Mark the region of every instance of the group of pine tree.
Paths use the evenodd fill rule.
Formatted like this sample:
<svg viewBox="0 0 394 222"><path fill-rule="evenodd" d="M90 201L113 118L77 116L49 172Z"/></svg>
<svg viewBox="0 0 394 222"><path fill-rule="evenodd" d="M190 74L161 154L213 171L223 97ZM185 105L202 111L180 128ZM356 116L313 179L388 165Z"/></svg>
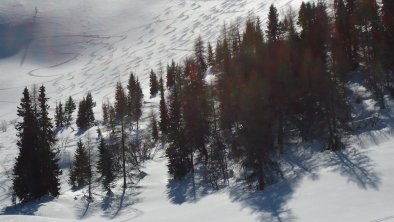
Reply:
<svg viewBox="0 0 394 222"><path fill-rule="evenodd" d="M114 103L107 101L102 104L103 126L110 132L106 139L99 129L96 144L99 154L97 163L93 163L90 152L94 147L89 139L86 143L79 141L70 175L70 183L76 187L89 186L89 193L95 166L105 189L110 192L113 180L121 174L125 186L129 166L136 167L145 157L150 145L160 142L167 144L165 152L168 159L168 172L175 179L181 179L188 175L194 176L197 170L215 190L227 185L230 175L229 163L241 163L243 171L240 176L257 189L263 189L283 176L277 158L286 151L286 144L295 137L304 141L319 139L327 150L335 151L345 148L344 137L351 132L352 101L346 84L355 72L373 94L383 110L386 105L386 94L394 94L394 3L390 0L383 0L379 4L374 0L334 0L333 10L329 10L326 1L302 3L297 15L291 10L280 19L275 5L270 7L265 32L258 17L249 16L242 33L238 25L224 26L216 45L205 44L200 36L194 43L194 53L180 65L172 61L167 67L165 77L162 70L158 76L152 69L150 73L150 97L160 96L159 119L152 112L149 138L139 134L139 122L142 115L143 96L139 81L132 72L125 89L120 81L116 85ZM57 196L59 192L58 176L61 172L57 164L58 157L53 148L56 140L48 110L45 88L41 86L37 100L29 95L29 91L25 89L18 112L22 120L17 124L19 153L14 169L13 186L14 196L23 202L35 199L43 195ZM81 130L96 125L93 112L94 102L89 92L79 103L77 125ZM73 112L77 108L71 96L64 105L57 103L55 113L56 127L67 127L71 125ZM214 83L206 83L205 77L209 71L217 77Z"/></svg>
<svg viewBox="0 0 394 222"><path fill-rule="evenodd" d="M60 189L58 176L63 172L59 169L59 150L55 148L56 140L56 129L71 127L73 120L73 114L77 105L71 96L66 100L64 110L61 102L56 103L54 123L55 121L55 128L52 124L52 120L48 115L49 107L47 103L48 99L45 94L45 86L40 86L38 93L35 86L32 91L25 88L18 111L19 121L16 127L19 139L17 145L20 151L13 170L13 201L27 202L36 199L45 195L58 196ZM115 108L109 102L103 104L103 110L104 116L103 127L108 127L111 132L109 138L105 138L99 128L97 132L97 138L95 142L88 136L86 141L79 140L71 166L69 177L69 183L76 189L88 186L88 198L92 198L91 193L91 185L95 174L100 179L105 190L110 194L113 183L119 172L123 172L124 187L126 187L126 179L130 176L125 173L130 171L130 167L126 169L126 165L137 169L139 162L145 158L137 149L139 145L138 130L138 123L142 113L142 106L143 94L138 80L131 72L127 96L119 81L116 86L115 99ZM82 132L97 124L95 120L93 109L95 103L90 92L79 103L77 117L75 123ZM131 140L127 133L130 135L134 125L137 125L137 139ZM92 157L93 150L97 149L97 158ZM158 132L156 128L156 141L158 137ZM117 128L121 125L121 131Z"/></svg>
<svg viewBox="0 0 394 222"><path fill-rule="evenodd" d="M164 85L160 84L160 131L167 142L168 172L177 180L189 174L195 175L195 169L199 168L207 182L217 189L226 185L229 175L228 163L240 163L243 167L242 178L257 189L262 189L283 177L277 158L286 150L286 144L296 139L321 141L325 150L336 151L345 148L345 136L355 130L351 127L353 103L347 84L355 75L364 82L367 87L373 94L381 109L386 109L385 95L394 95L394 6L393 1L385 0L378 4L375 0L335 0L331 11L325 1L302 3L297 15L291 10L280 19L277 9L272 4L269 11L265 32L259 18L250 16L242 33L237 25L224 26L215 48L209 43L205 45L200 37L195 41L194 54L181 65L172 64L167 66L167 83L168 97L164 96ZM204 79L209 66L209 72L215 74L217 79L215 83L207 83Z"/></svg>

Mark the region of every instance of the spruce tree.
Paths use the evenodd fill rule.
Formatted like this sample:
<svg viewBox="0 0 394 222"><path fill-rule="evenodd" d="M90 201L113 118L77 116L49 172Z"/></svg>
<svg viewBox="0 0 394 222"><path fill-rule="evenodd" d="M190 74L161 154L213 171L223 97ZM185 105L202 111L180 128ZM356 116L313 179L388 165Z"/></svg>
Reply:
<svg viewBox="0 0 394 222"><path fill-rule="evenodd" d="M86 97L85 99L85 97L79 102L79 106L77 118L76 122L77 126L81 129L86 129L93 125L95 120L94 114L93 112L93 108L95 105L91 93L88 93Z"/></svg>
<svg viewBox="0 0 394 222"><path fill-rule="evenodd" d="M58 176L61 174L58 164L59 159L56 152L53 147L56 142L55 134L52 130L53 126L51 120L48 115L49 105L47 105L48 98L46 96L46 91L43 85L39 89L39 95L38 99L40 110L38 114L39 132L39 147L40 170L41 174L40 183L41 192L39 194L40 196L49 194L53 196L58 196L60 189L60 185Z"/></svg>
<svg viewBox="0 0 394 222"><path fill-rule="evenodd" d="M67 126L71 125L72 119L73 121L72 115L76 108L76 105L74 101L70 95L68 99L65 103L64 115L65 121L65 125Z"/></svg>
<svg viewBox="0 0 394 222"><path fill-rule="evenodd" d="M279 15L275 6L273 5L271 5L269 9L268 19L267 26L266 35L269 42L273 43L278 41L279 40L280 32L279 19Z"/></svg>
<svg viewBox="0 0 394 222"><path fill-rule="evenodd" d="M65 116L64 118L65 111L64 113L63 107L61 102L60 102L56 104L55 113L55 123L56 127L63 127L66 121L65 120Z"/></svg>
<svg viewBox="0 0 394 222"><path fill-rule="evenodd" d="M77 144L77 148L75 154L72 166L70 173L69 181L71 185L75 188L80 188L88 184L88 181L91 173L91 169L89 167L89 159L88 152L81 140L79 140Z"/></svg>
<svg viewBox="0 0 394 222"><path fill-rule="evenodd" d="M162 135L166 135L168 127L169 121L168 116L168 112L166 103L164 95L164 93L161 93L160 105L159 110L160 108L160 119L159 126L162 133Z"/></svg>
<svg viewBox="0 0 394 222"><path fill-rule="evenodd" d="M105 140L100 134L99 137L99 143L98 147L99 155L98 153L97 171L100 173L101 177L101 181L104 188L105 189L106 189L108 193L111 193L111 188L113 181L115 178L114 169L115 171L114 162L114 157L113 152L110 151L108 146L106 145Z"/></svg>
<svg viewBox="0 0 394 222"><path fill-rule="evenodd" d="M171 65L167 65L167 69L166 80L167 80L166 85L169 89L173 87L175 83L175 70L176 66L174 60L172 60ZM160 92L163 92L164 90L164 85L163 81L162 76L161 76L159 84L160 90ZM162 89L163 87L163 91Z"/></svg>
<svg viewBox="0 0 394 222"><path fill-rule="evenodd" d="M20 150L13 169L12 187L13 191L13 200L16 196L21 202L27 202L38 198L37 191L40 185L40 176L38 146L39 143L38 138L39 129L37 121L35 117L31 99L27 88L25 88L23 92L23 97L17 111L17 114L22 120L16 124L17 136L18 138L17 145Z"/></svg>
<svg viewBox="0 0 394 222"><path fill-rule="evenodd" d="M153 70L151 70L150 75L150 94L152 98L156 96L159 90L159 85L156 74Z"/></svg>
<svg viewBox="0 0 394 222"><path fill-rule="evenodd" d="M170 105L169 112L169 125L167 133L169 145L166 150L166 155L168 159L168 170L169 174L173 176L174 179L180 179L184 177L187 173L191 172L193 168L193 164L191 160L190 151L186 144L186 139L183 134L183 130L181 105L179 95L175 87L170 96L169 101Z"/></svg>
<svg viewBox="0 0 394 222"><path fill-rule="evenodd" d="M204 43L200 35L195 41L194 46L194 50L196 62L198 65L200 74L201 73L205 73L205 72L207 69L207 65L205 51Z"/></svg>
<svg viewBox="0 0 394 222"><path fill-rule="evenodd" d="M207 61L209 66L214 66L215 64L215 60L212 46L211 46L210 42L208 42L207 51Z"/></svg>
<svg viewBox="0 0 394 222"><path fill-rule="evenodd" d="M89 127L90 125L91 127L94 123L95 119L93 109L96 105L96 104L93 100L92 94L89 92L88 91L86 98L86 114Z"/></svg>
<svg viewBox="0 0 394 222"><path fill-rule="evenodd" d="M117 82L115 96L115 107L116 117L119 122L127 113L127 98L121 83L119 82Z"/></svg>
<svg viewBox="0 0 394 222"><path fill-rule="evenodd" d="M157 124L156 115L153 113L152 112L151 119L151 136L153 141L156 142L158 141L159 137L158 127Z"/></svg>
<svg viewBox="0 0 394 222"><path fill-rule="evenodd" d="M136 86L136 82L134 74L131 71L130 76L128 81L127 90L128 88L127 101L127 115L132 118L134 116L132 116L134 111L133 111L135 106L134 99L134 95Z"/></svg>

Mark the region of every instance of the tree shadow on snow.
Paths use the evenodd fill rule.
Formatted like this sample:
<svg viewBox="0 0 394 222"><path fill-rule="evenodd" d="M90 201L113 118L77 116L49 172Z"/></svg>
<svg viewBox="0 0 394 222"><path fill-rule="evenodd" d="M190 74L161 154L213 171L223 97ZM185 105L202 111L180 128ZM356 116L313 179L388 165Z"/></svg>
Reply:
<svg viewBox="0 0 394 222"><path fill-rule="evenodd" d="M14 206L12 206L6 207L0 215L34 215L36 211L37 212L39 208L49 202L53 201L55 199L52 197L47 196L43 197L38 200L26 203L21 203Z"/></svg>
<svg viewBox="0 0 394 222"><path fill-rule="evenodd" d="M305 148L293 148L284 154L280 161L281 163L284 178L277 183L269 186L261 191L257 191L244 181L237 182L236 185L230 187L230 196L232 201L241 203L242 207L250 209L252 213L258 215L259 221L268 221L283 222L294 221L297 219L286 205L292 198L292 196L299 183L302 178L307 177L314 181L319 179L317 172L320 163L315 156L322 153L317 148L317 144L304 144Z"/></svg>
<svg viewBox="0 0 394 222"><path fill-rule="evenodd" d="M180 205L186 202L196 202L205 196L216 191L205 181L203 176L201 172L203 172L202 169L195 169L194 176L191 172L181 180L170 179L167 184L167 192L168 198L172 203Z"/></svg>
<svg viewBox="0 0 394 222"><path fill-rule="evenodd" d="M294 221L297 219L287 204L292 198L294 192L303 178L307 178L311 180L319 180L318 170L322 168L332 169L334 171L347 178L348 182L357 184L362 189L378 189L381 181L378 174L374 169L374 162L368 156L366 151L350 147L342 151L334 152L321 152L318 144L312 144L310 147L294 148L285 153L281 159L281 163L284 176L284 179L279 182L268 187L262 191L251 191L246 183L239 182L229 188L232 201L241 203L243 207L251 209L253 214L257 214L260 221L276 221L281 222L286 221Z"/></svg>
<svg viewBox="0 0 394 222"><path fill-rule="evenodd" d="M366 151L361 151L354 148L349 148L343 151L339 151L330 154L328 163L327 164L328 167L333 167L333 172L338 172L343 176L347 178L349 182L357 184L360 188L365 189L371 188L377 190L378 190L381 181L377 173L374 169L374 165L373 161L369 158Z"/></svg>
<svg viewBox="0 0 394 222"><path fill-rule="evenodd" d="M104 212L105 216L111 219L113 219L120 215L123 209L127 208L127 213L130 214L134 214L130 217L135 218L142 214L142 212L136 209L132 208L129 207L141 201L139 197L138 197L141 192L141 187L139 186L131 186L133 187L129 187L126 189L122 189L122 193L112 193L105 196L101 204L101 208Z"/></svg>

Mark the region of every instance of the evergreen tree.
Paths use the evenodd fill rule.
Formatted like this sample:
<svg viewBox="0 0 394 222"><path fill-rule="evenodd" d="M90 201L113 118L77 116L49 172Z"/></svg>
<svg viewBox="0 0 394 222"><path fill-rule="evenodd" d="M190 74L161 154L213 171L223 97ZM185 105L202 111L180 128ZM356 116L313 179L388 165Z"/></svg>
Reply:
<svg viewBox="0 0 394 222"><path fill-rule="evenodd" d="M196 40L194 44L194 50L196 62L198 65L200 74L201 73L205 73L205 72L207 69L207 64L206 60L204 43L200 35Z"/></svg>
<svg viewBox="0 0 394 222"><path fill-rule="evenodd" d="M139 82L137 78L135 90L133 94L133 101L134 105L132 114L134 122L135 120L137 125L136 129L137 135L136 134L137 141L138 151L140 147L139 136L139 121L142 115L142 111L143 95L141 87Z"/></svg>
<svg viewBox="0 0 394 222"><path fill-rule="evenodd" d="M174 60L172 60L171 65L167 65L167 73L166 78L167 76L167 80L166 84L167 88L172 88L174 86L175 82L175 64ZM160 82L160 89L161 93L165 90L162 90L162 84L164 89L164 86L162 77L161 75Z"/></svg>
<svg viewBox="0 0 394 222"><path fill-rule="evenodd" d="M208 42L207 51L207 61L209 66L214 66L215 64L215 60L212 46L211 46L210 42Z"/></svg>
<svg viewBox="0 0 394 222"><path fill-rule="evenodd" d="M37 193L40 183L38 145L39 144L38 137L39 130L37 121L35 117L31 99L27 88L25 88L23 92L23 97L21 100L20 106L18 106L17 114L22 120L16 124L17 136L18 138L17 145L19 149L19 154L16 160L13 170L12 186L14 198L17 197L22 202L27 202L35 199L39 197Z"/></svg>
<svg viewBox="0 0 394 222"><path fill-rule="evenodd" d="M151 132L152 140L155 142L157 142L159 138L158 126L157 125L156 115L152 112L151 119Z"/></svg>
<svg viewBox="0 0 394 222"><path fill-rule="evenodd" d="M127 101L127 115L132 118L133 118L133 114L135 107L135 103L134 99L135 95L134 95L136 87L136 80L134 75L131 71L130 76L128 81L127 90L128 88Z"/></svg>
<svg viewBox="0 0 394 222"><path fill-rule="evenodd" d="M89 126L87 117L86 112L87 114L86 100L84 97L79 103L78 109L78 113L76 121L77 126L81 129L85 129Z"/></svg>
<svg viewBox="0 0 394 222"><path fill-rule="evenodd" d="M48 115L49 105L47 105L48 98L46 96L46 91L43 85L39 89L39 95L38 99L40 110L38 114L37 120L39 125L39 142L38 146L40 166L40 173L41 171L40 180L40 196L49 194L53 196L58 196L60 189L60 184L58 176L61 174L58 164L59 159L56 152L53 148L56 142L55 134L52 130L53 126L51 120Z"/></svg>
<svg viewBox="0 0 394 222"><path fill-rule="evenodd" d="M153 70L151 70L150 75L150 94L152 98L156 96L159 90L159 85L156 74Z"/></svg>
<svg viewBox="0 0 394 222"><path fill-rule="evenodd" d="M107 191L109 193L111 192L111 188L113 181L115 178L114 169L115 171L113 152L110 151L108 146L105 143L104 137L100 136L99 137L99 144L98 149L99 153L98 155L97 170L100 174L102 179L101 181L103 186Z"/></svg>
<svg viewBox="0 0 394 222"><path fill-rule="evenodd" d="M169 174L173 176L174 179L180 179L184 177L188 173L192 171L193 166L190 155L191 153L186 144L185 136L183 134L183 127L182 120L181 105L179 95L175 87L174 88L169 99L169 116L168 139L169 145L166 151L166 155L168 159L168 168Z"/></svg>
<svg viewBox="0 0 394 222"><path fill-rule="evenodd" d="M80 188L88 184L88 181L91 174L92 173L90 168L89 167L89 156L88 151L85 147L81 140L79 140L75 154L70 174L69 183L75 188Z"/></svg>
<svg viewBox="0 0 394 222"><path fill-rule="evenodd" d="M88 122L88 125L91 126L94 124L95 119L93 109L96 105L96 104L93 100L92 94L89 92L88 91L86 98L86 114Z"/></svg>
<svg viewBox="0 0 394 222"><path fill-rule="evenodd" d="M56 102L55 115L55 123L56 127L63 127L65 122L64 111L63 112L63 107L61 102L57 103Z"/></svg>
<svg viewBox="0 0 394 222"><path fill-rule="evenodd" d="M107 103L103 103L102 105L103 119L103 123L104 125L108 125L109 121L109 105Z"/></svg>
<svg viewBox="0 0 394 222"><path fill-rule="evenodd" d="M33 200L45 195L59 196L60 186L58 176L62 173L59 169L57 155L52 148L56 141L52 128L51 120L48 116L48 110L47 99L45 93L45 86L40 86L36 107L34 109L30 98L29 91L25 88L20 106L18 108L18 114L23 120L15 126L18 131L17 135L19 139L17 145L20 151L15 164L13 172L13 200L17 197L21 202L25 202ZM37 113L33 110L37 108Z"/></svg>
<svg viewBox="0 0 394 222"><path fill-rule="evenodd" d="M79 106L77 119L76 122L77 126L81 129L86 129L94 124L95 119L93 111L93 107L95 106L91 93L88 93L86 97L85 99L85 97L79 102Z"/></svg>
<svg viewBox="0 0 394 222"><path fill-rule="evenodd" d="M116 117L118 121L122 119L127 113L127 98L121 83L119 82L117 82L115 96L115 109Z"/></svg>
<svg viewBox="0 0 394 222"><path fill-rule="evenodd" d="M276 8L274 5L271 5L269 9L268 19L267 26L266 35L269 42L273 43L278 41L280 36L280 35L279 15Z"/></svg>
<svg viewBox="0 0 394 222"><path fill-rule="evenodd" d="M71 96L70 96L66 102L65 103L64 115L65 121L66 126L67 126L71 125L72 119L73 121L72 115L76 108L76 105L74 101Z"/></svg>
<svg viewBox="0 0 394 222"><path fill-rule="evenodd" d="M159 126L162 133L162 135L166 135L168 127L169 122L168 117L168 112L166 103L164 95L164 93L161 93L160 105L159 110L160 108L160 119Z"/></svg>

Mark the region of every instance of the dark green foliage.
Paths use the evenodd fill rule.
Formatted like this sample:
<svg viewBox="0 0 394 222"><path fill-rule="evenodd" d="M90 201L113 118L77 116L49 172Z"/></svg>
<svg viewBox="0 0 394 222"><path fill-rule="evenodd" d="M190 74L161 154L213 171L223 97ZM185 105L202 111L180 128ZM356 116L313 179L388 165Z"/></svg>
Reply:
<svg viewBox="0 0 394 222"><path fill-rule="evenodd" d="M119 122L127 113L127 98L121 83L119 82L117 82L115 96L115 108L116 118Z"/></svg>
<svg viewBox="0 0 394 222"><path fill-rule="evenodd" d="M198 71L201 73L205 73L205 72L207 69L207 65L205 51L204 43L200 35L196 40L194 44L194 49L196 64L197 64L199 69Z"/></svg>
<svg viewBox="0 0 394 222"><path fill-rule="evenodd" d="M55 113L55 126L58 127L63 127L65 123L65 119L63 107L61 102L60 102L56 104Z"/></svg>
<svg viewBox="0 0 394 222"><path fill-rule="evenodd" d="M89 156L88 151L85 147L81 140L79 140L75 154L71 170L70 171L69 181L71 185L75 188L80 188L86 185L88 185L89 180L89 176L90 178L92 173L89 164Z"/></svg>
<svg viewBox="0 0 394 222"><path fill-rule="evenodd" d="M180 179L184 177L188 173L192 171L193 166L191 154L191 149L186 144L186 138L183 133L184 129L183 127L182 120L181 106L180 101L179 94L175 88L171 93L169 100L169 118L168 139L169 145L166 151L166 155L168 159L168 172L172 175L174 179Z"/></svg>
<svg viewBox="0 0 394 222"><path fill-rule="evenodd" d="M18 114L23 120L16 125L18 140L17 145L20 151L15 163L13 173L13 196L18 198L21 202L25 202L33 200L45 195L59 196L60 186L58 178L62 171L59 170L57 154L53 149L53 146L56 141L52 128L51 120L48 116L48 110L47 99L45 93L45 86L40 86L37 102L37 113L34 112L29 92L26 87L23 93L20 106L18 108Z"/></svg>
<svg viewBox="0 0 394 222"><path fill-rule="evenodd" d="M207 52L207 62L209 66L213 66L215 65L215 61L213 49L210 43L208 41Z"/></svg>
<svg viewBox="0 0 394 222"><path fill-rule="evenodd" d="M39 197L38 191L39 187L39 168L40 164L38 161L39 152L38 154L38 132L39 132L37 120L34 115L31 101L28 89L24 88L23 97L17 111L17 115L23 120L17 123L16 128L18 132L17 135L18 138L17 145L19 149L19 154L16 160L13 171L13 193L21 202L25 202L33 200Z"/></svg>
<svg viewBox="0 0 394 222"><path fill-rule="evenodd" d="M71 125L72 119L73 121L72 115L76 108L76 105L74 101L71 96L70 96L66 102L65 103L64 115L65 121L65 125L67 126Z"/></svg>
<svg viewBox="0 0 394 222"><path fill-rule="evenodd" d="M150 76L150 93L151 97L155 97L157 94L159 90L159 83L157 79L156 73L152 70L151 69Z"/></svg>
<svg viewBox="0 0 394 222"><path fill-rule="evenodd" d="M269 42L273 43L278 41L280 36L280 35L279 15L276 8L274 5L271 5L269 9L268 19L267 26L266 34L268 41Z"/></svg>
<svg viewBox="0 0 394 222"><path fill-rule="evenodd" d="M79 103L78 116L76 122L77 126L81 129L86 129L93 125L95 120L93 109L93 108L95 105L91 93L89 92L86 97L87 98L84 97Z"/></svg>
<svg viewBox="0 0 394 222"><path fill-rule="evenodd" d="M135 84L135 88L133 93L133 97L132 98L134 106L133 105L132 114L133 120L138 122L141 117L142 113L143 95L139 80L137 79Z"/></svg>
<svg viewBox="0 0 394 222"><path fill-rule="evenodd" d="M156 115L152 114L151 119L151 136L153 141L156 142L158 141L159 137L159 133L157 124Z"/></svg>
<svg viewBox="0 0 394 222"><path fill-rule="evenodd" d="M128 92L127 97L127 115L130 117L134 118L133 115L134 110L136 105L135 104L134 98L135 96L134 94L136 90L136 80L134 75L131 71L127 87Z"/></svg>
<svg viewBox="0 0 394 222"><path fill-rule="evenodd" d="M176 66L174 61L172 59L171 65L167 65L167 72L166 76L167 80L166 84L167 88L172 88L174 86L176 77ZM162 84L164 88L164 84L161 82L163 81L161 77L160 82L160 88ZM161 92L162 94L163 92L163 90L160 89Z"/></svg>
<svg viewBox="0 0 394 222"><path fill-rule="evenodd" d="M160 119L159 126L162 133L164 136L167 132L169 123L168 111L164 95L164 93L161 93L160 105L159 110L160 108Z"/></svg>
<svg viewBox="0 0 394 222"><path fill-rule="evenodd" d="M49 106L47 103L48 99L45 92L46 91L44 86L39 87L39 95L38 99L40 110L37 118L40 130L39 131L39 159L41 166L40 173L41 171L40 185L41 195L49 194L53 196L59 196L60 185L58 177L61 173L58 164L59 159L56 152L53 147L56 142L55 134L52 130L53 126L48 114Z"/></svg>
<svg viewBox="0 0 394 222"><path fill-rule="evenodd" d="M101 181L104 188L110 193L112 184L116 176L115 173L115 166L113 153L106 144L104 139L100 134L99 139L98 151L99 151L97 166L97 170L101 176Z"/></svg>

